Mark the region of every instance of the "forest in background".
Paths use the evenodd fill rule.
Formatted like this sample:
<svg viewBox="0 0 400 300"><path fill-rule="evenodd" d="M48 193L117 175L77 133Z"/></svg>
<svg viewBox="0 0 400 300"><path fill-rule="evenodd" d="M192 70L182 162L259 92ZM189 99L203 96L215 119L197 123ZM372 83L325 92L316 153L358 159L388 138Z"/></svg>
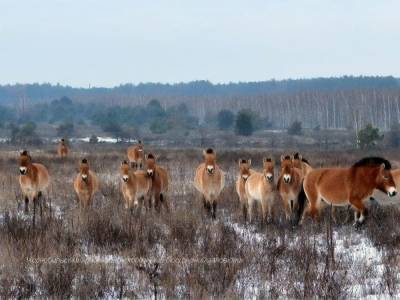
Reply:
<svg viewBox="0 0 400 300"><path fill-rule="evenodd" d="M314 136L319 136L318 130L343 130L354 136L348 139L359 141L358 131L368 128L367 135L373 135L378 142L381 136L377 130L387 132L400 131L400 80L393 77L343 77L239 83L215 84L205 81L171 84L148 83L135 85L127 84L112 88L75 88L67 86L44 84L21 84L0 86L0 128L3 136L7 135L11 140L26 143L26 136L46 136L46 131L38 132L37 128L51 128L51 136L71 137L80 135L79 129L86 128L88 132L100 133L122 139L152 134L186 137L193 131L195 137L203 137L218 130L248 137L259 130L282 130L294 135L301 135L303 129L312 131ZM390 144L398 144L397 136Z"/></svg>

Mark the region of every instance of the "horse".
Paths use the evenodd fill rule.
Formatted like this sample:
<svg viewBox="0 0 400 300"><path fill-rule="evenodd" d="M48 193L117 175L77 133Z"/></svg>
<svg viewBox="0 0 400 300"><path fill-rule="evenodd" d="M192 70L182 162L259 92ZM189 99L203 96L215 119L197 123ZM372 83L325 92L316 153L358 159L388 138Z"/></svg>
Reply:
<svg viewBox="0 0 400 300"><path fill-rule="evenodd" d="M127 150L127 156L132 168L138 169L138 168L142 169L144 160L144 151L143 146L141 140L139 140L137 145L129 147Z"/></svg>
<svg viewBox="0 0 400 300"><path fill-rule="evenodd" d="M125 208L128 209L133 210L133 207L137 207L139 204L139 200L143 199L144 203L150 195L152 185L152 181L145 171L139 170L135 172L130 168L129 164L126 160L122 162L120 170L121 178L121 190L123 197L125 201Z"/></svg>
<svg viewBox="0 0 400 300"><path fill-rule="evenodd" d="M93 197L95 193L98 189L98 180L94 172L89 168L89 164L86 158L81 160L79 167L79 173L76 177L74 181L74 189L77 195L81 209L83 208L87 208L92 205Z"/></svg>
<svg viewBox="0 0 400 300"><path fill-rule="evenodd" d="M67 156L69 151L68 147L65 142L65 138L61 139L58 145L57 150L58 156L61 158L63 158Z"/></svg>
<svg viewBox="0 0 400 300"><path fill-rule="evenodd" d="M283 204L285 212L286 218L288 221L292 218L293 214L298 208L298 196L302 187L303 175L302 169L295 167L294 161L300 159L293 156L287 156L281 155L281 173L277 185L277 189L281 197Z"/></svg>
<svg viewBox="0 0 400 300"><path fill-rule="evenodd" d="M168 173L166 169L156 164L156 160L155 156L150 152L145 158L146 166L146 172L148 177L151 178L151 190L149 200L149 207L151 207L152 198L154 198L155 206L156 210L160 212L160 204L164 205L167 211L169 211L169 206L167 197L169 181L168 177Z"/></svg>
<svg viewBox="0 0 400 300"><path fill-rule="evenodd" d="M354 216L355 221L353 225L358 226L364 222L367 212L364 202L367 198L368 200L375 190L379 190L385 193L390 197L394 197L397 193L396 186L391 173L391 163L382 157L365 157L348 168L328 168L314 169L304 178L302 190L299 195L299 202L300 208L298 211L301 224L308 212L314 220L318 219L321 201L323 201L333 206L346 206L350 204L355 211ZM306 210L304 209L306 198L309 204Z"/></svg>
<svg viewBox="0 0 400 300"><path fill-rule="evenodd" d="M29 201L33 202L34 206L34 213L38 201L40 205L40 209L42 209L41 198L43 194L47 188L49 184L49 174L47 169L44 165L37 163L32 163L32 159L28 152L25 150L20 153L19 162L19 170L20 174L19 179L19 183L21 188L25 203L25 212L29 212Z"/></svg>
<svg viewBox="0 0 400 300"><path fill-rule="evenodd" d="M303 177L305 177L312 169L307 159L303 158L298 152L296 152L293 157L293 166L296 168L300 169L302 172Z"/></svg>
<svg viewBox="0 0 400 300"><path fill-rule="evenodd" d="M246 221L247 216L248 202L245 190L245 184L248 178L254 171L255 170L250 169L251 165L251 160L239 159L239 173L236 182L236 189L243 214L244 220Z"/></svg>
<svg viewBox="0 0 400 300"><path fill-rule="evenodd" d="M245 188L246 196L248 200L249 221L252 222L252 214L253 206L254 202L258 202L261 204L262 212L262 222L264 223L266 214L268 213L267 221L270 221L272 218L272 207L274 199L274 161L270 158L263 158L263 173L253 172L248 178L245 184Z"/></svg>
<svg viewBox="0 0 400 300"><path fill-rule="evenodd" d="M205 161L198 166L195 172L194 185L197 190L201 193L203 201L204 208L209 212L214 220L216 217L217 202L222 190L223 190L225 183L225 175L216 162L216 153L213 149L209 148L203 151L203 156Z"/></svg>

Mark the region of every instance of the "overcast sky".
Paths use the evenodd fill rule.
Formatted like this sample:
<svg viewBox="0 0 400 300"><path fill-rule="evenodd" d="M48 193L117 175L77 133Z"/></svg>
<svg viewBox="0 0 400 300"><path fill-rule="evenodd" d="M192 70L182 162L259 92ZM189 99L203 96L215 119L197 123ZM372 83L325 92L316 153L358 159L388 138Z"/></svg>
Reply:
<svg viewBox="0 0 400 300"><path fill-rule="evenodd" d="M68 1L54 0L0 0L0 84L44 82L67 84L75 86L113 86L121 83L158 82L177 82L206 79L214 82L251 81L290 78L305 78L321 76L360 75L389 75L400 76L400 0L279 0L225 1L215 0L187 1L81 0Z"/></svg>

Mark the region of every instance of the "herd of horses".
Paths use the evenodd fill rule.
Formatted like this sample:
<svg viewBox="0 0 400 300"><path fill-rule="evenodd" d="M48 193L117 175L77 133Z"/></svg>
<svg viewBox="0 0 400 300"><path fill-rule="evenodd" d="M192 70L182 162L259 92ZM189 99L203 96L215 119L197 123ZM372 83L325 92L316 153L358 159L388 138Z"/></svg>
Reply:
<svg viewBox="0 0 400 300"><path fill-rule="evenodd" d="M400 183L400 170L393 170L389 161L380 157L367 157L346 168L312 168L309 162L298 153L292 155L282 155L280 159L280 174L275 181L275 162L273 158L264 158L261 172L254 170L250 159L239 159L236 189L244 219L252 222L254 204L258 203L261 207L262 222L271 221L273 217L273 206L275 199L279 198L282 202L286 218L289 222L302 223L306 216L310 215L314 220L318 219L323 202L333 206L345 206L352 207L354 211L355 225L362 224L367 214L365 202L378 190L392 197L397 194L396 183ZM151 153L146 154L140 140L136 145L129 147L127 151L127 160L123 161L120 168L121 190L125 203L125 208L132 211L138 207L146 206L150 209L153 205L159 212L162 205L169 212L169 199L167 199L169 180L168 170L157 163L155 155ZM210 148L203 151L204 162L195 169L194 186L202 197L204 207L212 218L216 218L217 204L225 185L225 174L218 165L215 149ZM49 173L44 165L32 162L32 158L27 151L22 151L19 158L19 181L25 203L25 211L29 212L29 203L33 201L34 211L37 203L41 204L41 199L49 184ZM76 176L73 185L81 210L91 206L94 195L98 189L98 180L95 172L91 170L87 159L82 159L79 164L79 172ZM63 158L69 155L69 149L63 138L57 146L58 157Z"/></svg>

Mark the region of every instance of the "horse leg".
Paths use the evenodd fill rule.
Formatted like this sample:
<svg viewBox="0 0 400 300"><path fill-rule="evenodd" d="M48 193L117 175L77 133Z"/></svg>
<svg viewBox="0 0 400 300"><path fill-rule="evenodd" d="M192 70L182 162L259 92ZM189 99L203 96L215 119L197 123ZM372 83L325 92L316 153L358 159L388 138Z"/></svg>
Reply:
<svg viewBox="0 0 400 300"><path fill-rule="evenodd" d="M287 195L283 195L285 196L282 196L283 208L285 209L285 213L286 221L290 221L290 215L291 217L289 202Z"/></svg>
<svg viewBox="0 0 400 300"><path fill-rule="evenodd" d="M35 228L36 212L36 204L37 200L35 196L33 199L33 216L32 220L33 228Z"/></svg>
<svg viewBox="0 0 400 300"><path fill-rule="evenodd" d="M160 204L161 206L160 200L161 202L160 196L160 192L156 192L155 195L155 207L157 212L160 213Z"/></svg>
<svg viewBox="0 0 400 300"><path fill-rule="evenodd" d="M216 219L216 216L217 202L215 198L212 203L212 218L215 219Z"/></svg>
<svg viewBox="0 0 400 300"><path fill-rule="evenodd" d="M167 213L171 212L170 211L169 203L167 198L165 194L164 196L164 193L161 193L160 195L160 199L165 208Z"/></svg>
<svg viewBox="0 0 400 300"><path fill-rule="evenodd" d="M365 216L367 212L367 211L364 205L361 200L357 199L350 199L350 202L355 210L355 220L354 224L355 226L360 225L365 221Z"/></svg>
<svg viewBox="0 0 400 300"><path fill-rule="evenodd" d="M309 205L304 211L300 224L302 224L305 217L308 212L312 218L315 222L318 218L319 216L319 205L321 200L318 194L318 192L315 186L315 185L307 184L306 181L303 185L305 194L307 199L308 199Z"/></svg>
<svg viewBox="0 0 400 300"><path fill-rule="evenodd" d="M253 208L254 204L254 199L250 198L248 200L248 209L249 223L253 222L252 221Z"/></svg>
<svg viewBox="0 0 400 300"><path fill-rule="evenodd" d="M24 207L25 213L27 213L29 212L29 199L26 195L24 199L25 203L25 209Z"/></svg>
<svg viewBox="0 0 400 300"><path fill-rule="evenodd" d="M242 207L242 211L244 222L248 221L247 220L247 209L248 211L247 207L247 203L243 203L242 201L241 205Z"/></svg>
<svg viewBox="0 0 400 300"><path fill-rule="evenodd" d="M267 221L269 224L272 220L273 216L273 206L274 200L272 195L270 195L267 200L268 200L267 203L267 209L268 213L267 217Z"/></svg>
<svg viewBox="0 0 400 300"><path fill-rule="evenodd" d="M290 220L290 216L289 205L287 195L281 196L282 198L282 200L284 208L286 220L288 221Z"/></svg>

